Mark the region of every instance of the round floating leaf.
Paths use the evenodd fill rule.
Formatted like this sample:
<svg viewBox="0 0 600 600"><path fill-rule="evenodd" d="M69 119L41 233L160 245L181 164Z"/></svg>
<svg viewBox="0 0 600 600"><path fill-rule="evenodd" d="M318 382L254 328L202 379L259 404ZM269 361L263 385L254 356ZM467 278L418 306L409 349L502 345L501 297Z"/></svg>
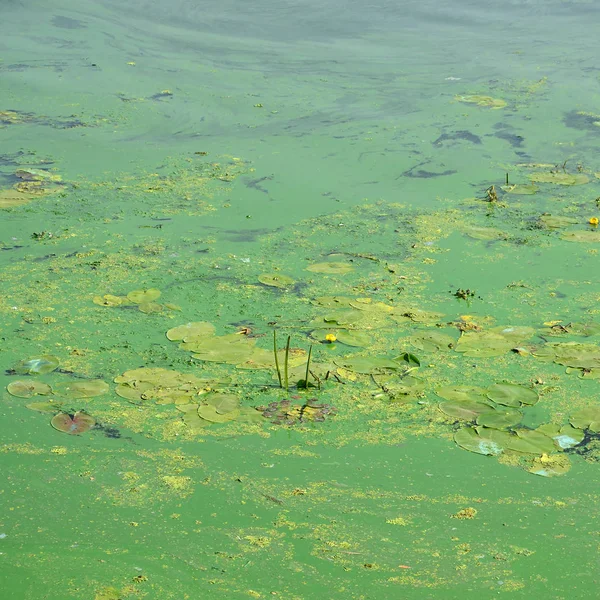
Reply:
<svg viewBox="0 0 600 600"><path fill-rule="evenodd" d="M194 353L192 357L204 361L225 363L237 365L250 359L254 350L255 341L244 336L233 334L223 336L217 336L210 338L201 338L188 343L183 343L181 347Z"/></svg>
<svg viewBox="0 0 600 600"><path fill-rule="evenodd" d="M589 182L589 177L586 175L581 173L575 174L571 174L564 172L535 172L528 175L529 179L534 182L543 183L549 183L568 186L585 184Z"/></svg>
<svg viewBox="0 0 600 600"><path fill-rule="evenodd" d="M406 402L414 400L420 397L426 386L425 382L415 377L409 376L402 377L397 373L388 373L380 375L373 375L374 382L378 385L389 395L390 399L396 402Z"/></svg>
<svg viewBox="0 0 600 600"><path fill-rule="evenodd" d="M573 368L588 369L600 368L600 346L589 344L585 344L574 342L566 342L564 343L549 343L540 349L535 354L536 357L544 357L551 356L556 363Z"/></svg>
<svg viewBox="0 0 600 600"><path fill-rule="evenodd" d="M203 419L210 422L215 423L223 423L234 420L239 416L239 409L236 409L230 412L224 414L218 413L215 407L211 405L201 405L198 409L198 415Z"/></svg>
<svg viewBox="0 0 600 600"><path fill-rule="evenodd" d="M506 234L500 230L495 228L482 227L474 226L463 228L463 232L468 236L474 239L480 240L489 241L497 240L506 238Z"/></svg>
<svg viewBox="0 0 600 600"><path fill-rule="evenodd" d="M541 215L539 219L542 225L549 229L558 229L566 227L570 225L578 222L578 218L563 216L545 215Z"/></svg>
<svg viewBox="0 0 600 600"><path fill-rule="evenodd" d="M454 402L464 402L471 401L489 404L485 391L483 388L476 386L457 385L455 386L447 386L437 389L435 393L446 400Z"/></svg>
<svg viewBox="0 0 600 600"><path fill-rule="evenodd" d="M584 432L580 429L578 429L569 424L561 427L554 424L545 424L537 428L538 431L553 439L559 449L563 450L577 446L582 442L585 436Z"/></svg>
<svg viewBox="0 0 600 600"><path fill-rule="evenodd" d="M232 394L220 394L216 393L214 394L209 394L203 397L203 400L210 406L214 407L217 413L223 415L230 413L239 408L239 398Z"/></svg>
<svg viewBox="0 0 600 600"><path fill-rule="evenodd" d="M162 312L164 307L160 304L153 302L143 302L138 305L138 310L146 314L150 314Z"/></svg>
<svg viewBox="0 0 600 600"><path fill-rule="evenodd" d="M571 467L569 457L564 454L542 454L542 456L533 459L531 467L527 469L530 473L542 476L549 477L561 475L569 471Z"/></svg>
<svg viewBox="0 0 600 600"><path fill-rule="evenodd" d="M474 104L478 106L491 108L492 109L500 109L506 107L507 105L506 101L499 99L495 99L489 96L481 95L459 95L455 97L457 101L465 103Z"/></svg>
<svg viewBox="0 0 600 600"><path fill-rule="evenodd" d="M440 403L439 408L444 414L452 417L469 421L474 421L481 415L489 414L495 412L495 410L492 406L478 402L469 400L466 400L461 402L446 402Z"/></svg>
<svg viewBox="0 0 600 600"><path fill-rule="evenodd" d="M600 433L600 406L594 406L585 408L577 412L571 416L570 421L571 425L576 428L589 431L595 433Z"/></svg>
<svg viewBox="0 0 600 600"><path fill-rule="evenodd" d="M33 357L20 362L14 367L14 371L19 375L34 374L47 374L57 369L59 365L59 360L57 357L50 355L43 355L41 356Z"/></svg>
<svg viewBox="0 0 600 600"><path fill-rule="evenodd" d="M488 388L487 397L496 403L506 406L518 408L521 404L530 405L536 404L539 398L537 393L532 389L520 385L507 383L500 383L492 385Z"/></svg>
<svg viewBox="0 0 600 600"><path fill-rule="evenodd" d="M103 296L94 296L93 301L97 305L109 307L115 307L130 304L127 298L122 296L118 296L107 294Z"/></svg>
<svg viewBox="0 0 600 600"><path fill-rule="evenodd" d="M178 326L167 331L166 335L169 340L174 341L184 341L197 338L213 336L215 333L215 328L211 323L205 322L193 322Z"/></svg>
<svg viewBox="0 0 600 600"><path fill-rule="evenodd" d="M348 346L355 347L367 347L371 345L372 341L371 336L364 332L352 330L337 330L335 334L338 341Z"/></svg>
<svg viewBox="0 0 600 600"><path fill-rule="evenodd" d="M27 404L26 408L39 412L46 413L55 414L62 409L62 403L56 402L51 400L47 401L32 402Z"/></svg>
<svg viewBox="0 0 600 600"><path fill-rule="evenodd" d="M538 189L533 183L529 184L514 184L504 185L500 187L504 192L516 195L531 195L537 193Z"/></svg>
<svg viewBox="0 0 600 600"><path fill-rule="evenodd" d="M82 412L78 412L73 415L65 413L61 413L52 418L51 423L52 427L62 432L74 435L84 433L93 427L96 423L94 418Z"/></svg>
<svg viewBox="0 0 600 600"><path fill-rule="evenodd" d="M510 436L505 432L494 429L489 429L481 427L471 428L473 427L467 427L455 432L454 439L457 445L466 450L485 455L498 455L502 453L506 447L506 443Z"/></svg>
<svg viewBox="0 0 600 600"><path fill-rule="evenodd" d="M331 274L345 274L354 270L352 264L344 262L325 262L321 263L316 263L309 266L306 270L316 273Z"/></svg>
<svg viewBox="0 0 600 600"><path fill-rule="evenodd" d="M251 407L241 407L239 410L239 415L236 419L237 422L252 423L262 423L264 420L263 414L257 410Z"/></svg>
<svg viewBox="0 0 600 600"><path fill-rule="evenodd" d="M541 432L536 430L519 429L516 436L511 436L506 447L517 452L533 454L551 453L555 451L555 445L553 440Z"/></svg>
<svg viewBox="0 0 600 600"><path fill-rule="evenodd" d="M132 302L136 304L140 304L152 302L160 297L161 293L159 289L151 288L146 290L135 290L127 294L127 298Z"/></svg>
<svg viewBox="0 0 600 600"><path fill-rule="evenodd" d="M337 366L362 374L371 374L380 372L387 369L401 369L402 365L396 361L391 359L380 357L367 357L355 356L357 357L335 359L334 362Z"/></svg>
<svg viewBox="0 0 600 600"><path fill-rule="evenodd" d="M154 384L142 381L134 384L130 383L125 383L117 385L114 392L119 396L135 403L139 402L143 400L143 394L146 392L154 389Z"/></svg>
<svg viewBox="0 0 600 600"><path fill-rule="evenodd" d="M439 331L435 331L424 332L414 335L408 339L411 344L421 350L428 351L447 350L454 346L456 340L452 337Z"/></svg>
<svg viewBox="0 0 600 600"><path fill-rule="evenodd" d="M273 274L262 274L258 276L259 282L267 286L279 288L284 289L291 287L295 282L291 277L284 275L275 273Z"/></svg>
<svg viewBox="0 0 600 600"><path fill-rule="evenodd" d="M591 243L600 243L600 230L578 230L576 231L569 231L561 233L561 239L568 241L576 242Z"/></svg>
<svg viewBox="0 0 600 600"><path fill-rule="evenodd" d="M16 380L7 385L7 390L11 395L22 398L30 398L36 395L47 395L52 393L52 388L47 384L33 380Z"/></svg>
<svg viewBox="0 0 600 600"><path fill-rule="evenodd" d="M105 394L109 391L109 387L107 383L102 380L82 380L84 381L66 382L58 383L54 388L55 393L66 398L71 399L90 398Z"/></svg>
<svg viewBox="0 0 600 600"><path fill-rule="evenodd" d="M520 411L514 410L493 410L495 411L479 415L477 419L477 424L488 428L497 429L506 429L517 425L521 420L523 415Z"/></svg>

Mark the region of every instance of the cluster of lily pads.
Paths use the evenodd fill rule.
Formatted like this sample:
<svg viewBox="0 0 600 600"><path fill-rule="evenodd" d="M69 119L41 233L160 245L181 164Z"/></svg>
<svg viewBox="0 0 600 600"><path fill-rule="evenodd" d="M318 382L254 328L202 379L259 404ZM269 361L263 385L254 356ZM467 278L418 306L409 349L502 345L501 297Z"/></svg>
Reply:
<svg viewBox="0 0 600 600"><path fill-rule="evenodd" d="M33 378L13 380L7 386L8 393L15 397L29 399L37 396L48 397L42 401L35 401L25 404L27 408L38 412L54 414L51 423L52 427L62 432L74 435L82 433L94 427L96 423L94 418L82 411L70 413L65 411L64 400L86 399L102 395L110 391L107 383L99 379L88 379L63 381L51 385ZM42 355L23 360L16 364L10 372L21 376L34 375L44 375L57 370L59 366L59 358L49 355Z"/></svg>
<svg viewBox="0 0 600 600"><path fill-rule="evenodd" d="M523 418L522 410L537 403L539 398L535 390L525 386L509 383L496 383L486 389L474 386L450 386L438 389L436 394L445 400L439 404L439 409L446 415L459 421L470 422L469 426L460 428L454 435L455 442L462 448L479 454L496 456L508 452L530 457L532 461L528 470L533 473L545 476L560 475L570 468L569 458L555 454L575 448L584 442L586 432L593 433L600 431L600 407L585 408L572 415L568 424L560 425L549 423L543 424L534 429L520 425Z"/></svg>
<svg viewBox="0 0 600 600"><path fill-rule="evenodd" d="M161 296L160 290L153 288L144 290L135 290L128 293L124 296L118 296L110 294L106 294L103 296L94 296L93 302L98 305L107 307L136 308L141 312L149 314L162 312L165 308L174 311L181 311L180 307L171 303L160 304L155 301Z"/></svg>
<svg viewBox="0 0 600 600"><path fill-rule="evenodd" d="M567 372L578 372L581 378L587 378L596 379L600 377L600 346L594 344L582 343L573 341L569 342L549 342L535 351L535 356L541 359L551 361L567 367Z"/></svg>

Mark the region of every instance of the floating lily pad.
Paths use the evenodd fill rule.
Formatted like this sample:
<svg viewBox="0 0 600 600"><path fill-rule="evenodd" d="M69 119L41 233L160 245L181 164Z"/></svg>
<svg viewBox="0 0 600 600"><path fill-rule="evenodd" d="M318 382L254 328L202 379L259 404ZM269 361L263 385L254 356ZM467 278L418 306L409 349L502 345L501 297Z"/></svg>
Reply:
<svg viewBox="0 0 600 600"><path fill-rule="evenodd" d="M281 274L273 273L275 274L262 274L258 276L259 282L263 284L268 286L277 288L286 289L292 286L295 282L291 277Z"/></svg>
<svg viewBox="0 0 600 600"><path fill-rule="evenodd" d="M411 344L421 350L428 351L447 350L451 349L456 342L454 338L447 334L435 330L433 331L424 332L413 335L409 339Z"/></svg>
<svg viewBox="0 0 600 600"><path fill-rule="evenodd" d="M527 470L531 473L541 476L550 477L564 474L570 470L571 466L569 458L564 454L542 454L542 456L534 458L531 465Z"/></svg>
<svg viewBox="0 0 600 600"><path fill-rule="evenodd" d="M577 412L570 417L570 422L573 427L583 430L588 430L594 433L600 433L600 406L594 406L585 408Z"/></svg>
<svg viewBox="0 0 600 600"><path fill-rule="evenodd" d="M63 382L59 383L54 386L54 393L69 399L90 398L105 394L109 391L109 387L107 383L102 380L81 380L83 381Z"/></svg>
<svg viewBox="0 0 600 600"><path fill-rule="evenodd" d="M446 400L453 402L469 402L467 401L479 402L491 405L486 395L486 391L482 388L477 386L455 385L447 386L437 389L435 393Z"/></svg>
<svg viewBox="0 0 600 600"><path fill-rule="evenodd" d="M13 208L27 203L32 200L32 196L27 194L22 193L14 189L5 189L0 191L0 209Z"/></svg>
<svg viewBox="0 0 600 600"><path fill-rule="evenodd" d="M234 410L223 414L218 412L215 406L209 405L201 405L198 409L198 415L203 419L212 423L223 423L235 420L239 415L239 409Z"/></svg>
<svg viewBox="0 0 600 600"><path fill-rule="evenodd" d="M352 264L344 262L323 262L313 264L305 269L311 272L326 274L345 274L354 270L354 268Z"/></svg>
<svg viewBox="0 0 600 600"><path fill-rule="evenodd" d="M220 394L217 393L213 394L208 394L202 398L208 405L214 407L217 413L224 415L230 413L239 408L239 398L232 394Z"/></svg>
<svg viewBox="0 0 600 600"><path fill-rule="evenodd" d="M507 448L517 452L532 454L553 453L556 449L553 439L547 436L540 431L534 430L520 429L516 431L517 436L511 436L506 446Z"/></svg>
<svg viewBox="0 0 600 600"><path fill-rule="evenodd" d="M459 95L455 98L460 102L474 104L478 106L491 108L492 109L501 109L507 106L507 102L501 99L495 99L489 96L483 95Z"/></svg>
<svg viewBox="0 0 600 600"><path fill-rule="evenodd" d="M508 433L494 429L490 429L482 427L465 427L455 433L454 438L457 445L466 450L480 454L497 456L503 452L510 437Z"/></svg>
<svg viewBox="0 0 600 600"><path fill-rule="evenodd" d="M538 349L535 353L536 357L552 360L558 364L574 368L585 369L600 369L600 346L575 342L566 342L562 343L556 342L551 342Z"/></svg>
<svg viewBox="0 0 600 600"><path fill-rule="evenodd" d="M378 374L373 375L374 380L390 398L393 402L408 402L420 398L426 386L425 382L418 378L410 376L402 376L395 372L394 373Z"/></svg>
<svg viewBox="0 0 600 600"><path fill-rule="evenodd" d="M538 192L538 188L532 183L530 184L515 184L505 185L501 186L502 191L510 194L519 195L532 195Z"/></svg>
<svg viewBox="0 0 600 600"><path fill-rule="evenodd" d="M600 230L578 230L576 231L569 231L561 233L561 239L568 241L576 242L591 243L600 243Z"/></svg>
<svg viewBox="0 0 600 600"><path fill-rule="evenodd" d="M581 185L589 182L589 177L586 175L581 173L575 174L571 174L564 172L535 172L528 175L531 181L539 183L550 183L560 185L565 185L569 186L574 185Z"/></svg>
<svg viewBox="0 0 600 600"><path fill-rule="evenodd" d="M506 234L500 230L495 228L484 227L474 226L470 226L463 229L464 233L470 237L474 239L488 241L498 240L506 238Z"/></svg>
<svg viewBox="0 0 600 600"><path fill-rule="evenodd" d="M150 314L162 312L164 308L161 304L154 302L143 302L138 305L138 310L146 314Z"/></svg>
<svg viewBox="0 0 600 600"><path fill-rule="evenodd" d="M30 398L37 395L47 395L52 393L52 388L47 384L33 380L18 380L8 383L7 390L11 395L22 398Z"/></svg>
<svg viewBox="0 0 600 600"><path fill-rule="evenodd" d="M62 403L49 400L47 401L41 401L33 402L26 404L26 408L42 413L55 414L62 409Z"/></svg>
<svg viewBox="0 0 600 600"><path fill-rule="evenodd" d="M552 438L559 449L563 450L578 446L584 439L585 435L583 431L570 425L559 426L554 424L544 424L536 429L551 438Z"/></svg>
<svg viewBox="0 0 600 600"><path fill-rule="evenodd" d="M184 325L178 326L167 331L166 335L169 340L174 341L186 341L195 338L213 336L216 331L215 327L211 323L205 322L191 322Z"/></svg>
<svg viewBox="0 0 600 600"><path fill-rule="evenodd" d="M495 410L492 412L487 412L484 414L480 414L477 418L477 424L484 427L489 428L502 430L507 429L516 425L520 422L523 416L520 411L507 409L508 410Z"/></svg>
<svg viewBox="0 0 600 600"><path fill-rule="evenodd" d="M73 415L65 413L61 413L52 418L51 423L52 426L59 431L73 435L84 433L93 427L96 422L94 418L82 412L78 412Z"/></svg>
<svg viewBox="0 0 600 600"><path fill-rule="evenodd" d="M544 226L549 229L558 229L562 228L567 227L578 222L577 218L565 216L545 215L541 215L539 219L540 223Z"/></svg>
<svg viewBox="0 0 600 600"><path fill-rule="evenodd" d="M136 304L150 303L159 298L161 294L160 290L153 288L145 290L135 290L127 294L127 298L132 302Z"/></svg>
<svg viewBox="0 0 600 600"><path fill-rule="evenodd" d="M488 388L487 394L488 398L498 404L506 406L518 408L521 404L528 405L534 405L539 399L538 394L532 389L520 385L508 383L497 383Z"/></svg>
<svg viewBox="0 0 600 600"><path fill-rule="evenodd" d="M445 414L452 417L469 421L475 421L480 415L484 415L494 413L495 409L490 405L470 400L463 401L445 402L439 404L439 409Z"/></svg>
<svg viewBox="0 0 600 600"><path fill-rule="evenodd" d="M59 360L57 357L50 355L43 355L30 358L20 362L14 367L14 371L19 375L34 374L39 374L41 375L49 373L57 369L59 365Z"/></svg>
<svg viewBox="0 0 600 600"><path fill-rule="evenodd" d="M348 346L355 347L369 347L372 343L372 337L364 332L352 330L337 330L335 334L338 341Z"/></svg>
<svg viewBox="0 0 600 600"><path fill-rule="evenodd" d="M107 294L103 296L94 296L93 301L97 305L109 307L114 307L127 305L131 304L127 297L122 296L118 296Z"/></svg>
<svg viewBox="0 0 600 600"><path fill-rule="evenodd" d="M455 351L463 353L465 356L478 357L487 357L498 356L509 351L520 343L530 338L534 332L533 328L512 326L506 327L502 326L493 328L487 331L471 331L464 333L459 339L455 347Z"/></svg>

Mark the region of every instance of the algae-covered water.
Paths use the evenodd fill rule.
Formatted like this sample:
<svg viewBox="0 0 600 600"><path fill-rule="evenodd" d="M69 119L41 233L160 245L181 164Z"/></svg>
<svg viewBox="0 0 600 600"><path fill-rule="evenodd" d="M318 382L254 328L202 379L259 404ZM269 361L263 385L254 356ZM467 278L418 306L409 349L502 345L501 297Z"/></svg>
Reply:
<svg viewBox="0 0 600 600"><path fill-rule="evenodd" d="M0 385L1 393L0 588L6 600L124 599L456 599L509 598L594 599L598 588L600 417L600 278L600 80L595 37L600 11L593 1L536 0L495 3L460 0L353 3L327 2L108 0L9 1L0 7Z"/></svg>

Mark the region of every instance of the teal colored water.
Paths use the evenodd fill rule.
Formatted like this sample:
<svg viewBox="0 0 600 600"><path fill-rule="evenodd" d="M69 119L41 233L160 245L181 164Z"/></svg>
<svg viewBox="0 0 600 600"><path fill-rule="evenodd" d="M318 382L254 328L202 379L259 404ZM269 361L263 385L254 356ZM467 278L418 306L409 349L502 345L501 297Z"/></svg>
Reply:
<svg viewBox="0 0 600 600"><path fill-rule="evenodd" d="M7 600L240 598L473 599L501 597L583 600L596 598L600 443L598 265L600 201L600 79L594 37L600 10L590 1L431 2L194 2L57 0L49 3L5 1L0 9L0 395L2 476L0 487L0 585Z"/></svg>

